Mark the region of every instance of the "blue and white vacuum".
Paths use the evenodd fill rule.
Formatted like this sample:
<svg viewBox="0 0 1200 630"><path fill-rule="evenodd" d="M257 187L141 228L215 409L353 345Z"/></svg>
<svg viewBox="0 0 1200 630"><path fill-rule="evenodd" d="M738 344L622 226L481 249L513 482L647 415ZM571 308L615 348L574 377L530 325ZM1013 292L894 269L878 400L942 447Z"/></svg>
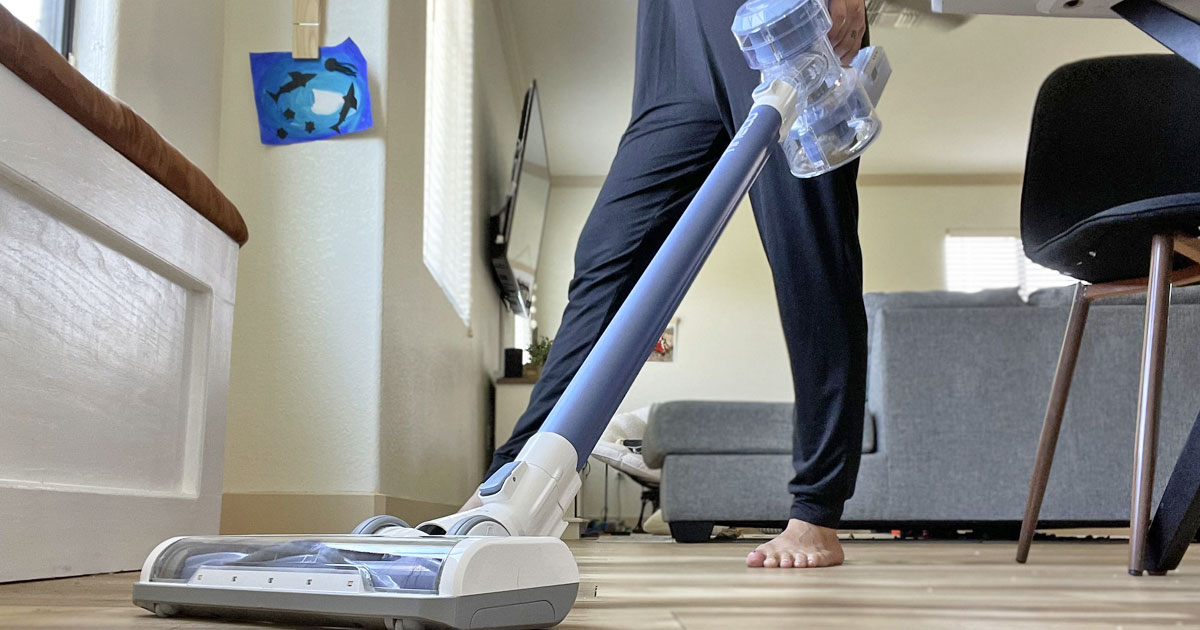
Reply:
<svg viewBox="0 0 1200 630"><path fill-rule="evenodd" d="M530 439L515 460L501 468L477 490L483 506L423 523L414 528L391 516L369 518L350 535L181 537L164 541L148 556L133 594L134 603L161 616L193 615L407 630L430 628L544 628L562 622L575 601L579 573L571 552L559 537L568 524L564 518L581 484L579 473L737 206L764 165L772 141L782 143L792 173L799 177L815 177L857 158L878 135L880 125L873 108L890 72L881 49L864 48L850 68L842 67L827 37L832 22L821 0L750 0L737 11L733 31L751 67L762 71L763 83L754 91L754 104L741 128L595 346L537 434Z"/></svg>

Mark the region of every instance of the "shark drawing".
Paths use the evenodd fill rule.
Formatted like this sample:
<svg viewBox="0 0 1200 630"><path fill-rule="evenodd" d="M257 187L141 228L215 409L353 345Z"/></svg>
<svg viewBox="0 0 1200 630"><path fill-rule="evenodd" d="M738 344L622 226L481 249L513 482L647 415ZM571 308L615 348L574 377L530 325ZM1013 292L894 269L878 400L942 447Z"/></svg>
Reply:
<svg viewBox="0 0 1200 630"><path fill-rule="evenodd" d="M291 80L283 85L275 92L267 92L276 103L281 95L302 87L306 86L308 82L317 76L315 73L289 72Z"/></svg>
<svg viewBox="0 0 1200 630"><path fill-rule="evenodd" d="M343 98L343 105L341 109L338 122L329 128L341 134L340 127L345 121L351 110L358 110L358 102L356 97L353 82L348 91Z"/></svg>

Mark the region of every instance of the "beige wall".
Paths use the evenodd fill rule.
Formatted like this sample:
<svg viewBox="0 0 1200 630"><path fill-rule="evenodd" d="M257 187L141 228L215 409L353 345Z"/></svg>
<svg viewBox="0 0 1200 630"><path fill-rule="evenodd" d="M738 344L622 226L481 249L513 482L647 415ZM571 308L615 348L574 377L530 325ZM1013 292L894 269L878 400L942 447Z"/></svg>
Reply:
<svg viewBox="0 0 1200 630"><path fill-rule="evenodd" d="M291 2L284 0L226 3L218 185L242 211L252 235L240 258L226 445L225 492L374 493L378 487L378 466L385 154L388 123L387 95L378 78L387 75L387 6L383 0L332 0L326 5L325 42L336 42L352 35L368 61L376 126L369 131L329 141L282 146L260 144L247 53L291 49Z"/></svg>
<svg viewBox="0 0 1200 630"><path fill-rule="evenodd" d="M74 49L77 68L95 84L128 104L170 142L212 178L217 175L224 47L225 0L88 0L77 4Z"/></svg>
<svg viewBox="0 0 1200 630"><path fill-rule="evenodd" d="M676 313L679 320L676 362L647 364L626 399L622 409L632 409L657 401L681 398L790 400L790 377L770 274L748 203L742 204ZM942 239L947 230L1017 230L1020 186L1014 185L870 185L860 187L860 231L864 254L864 286L866 291L931 290L943 288ZM542 333L555 336L565 302L576 240L599 189L594 187L556 186L552 190L543 259L538 278L538 317Z"/></svg>
<svg viewBox="0 0 1200 630"><path fill-rule="evenodd" d="M476 175L474 183L475 220L471 326L465 327L421 261L423 156L424 0L329 0L324 17L324 44L336 43L351 35L363 51L370 69L375 128L331 141L277 147L260 145L250 81L248 53L291 48L291 6L287 0L244 2L165 0L94 0L80 18L97 35L80 56L92 77L129 103L212 177L239 208L250 226L251 242L241 253L226 439L224 528L229 531L301 531L351 523L383 508L419 520L437 515L469 495L485 469L492 376L498 370L502 332L512 325L500 308L484 252L487 217L504 196L519 112L510 84L493 3L476 3Z"/></svg>
<svg viewBox="0 0 1200 630"><path fill-rule="evenodd" d="M647 364L625 399L621 410L630 410L661 401L677 399L706 399L788 401L792 399L790 373L769 270L748 203L740 207L678 310L676 362ZM860 186L860 232L864 254L864 283L866 291L930 290L943 288L942 239L947 230L1017 230L1020 187L1016 185L925 185ZM573 268L572 257L578 235L598 193L596 186L553 186L538 278L538 317L541 332L553 336L557 333ZM630 482L612 483L609 514L636 518L637 490ZM582 493L584 515L599 516L603 498L603 468L595 465Z"/></svg>
<svg viewBox="0 0 1200 630"><path fill-rule="evenodd" d="M211 177L217 177L219 145L218 122L221 111L223 36L225 21L225 0L119 0L114 95L129 104L165 137Z"/></svg>
<svg viewBox="0 0 1200 630"><path fill-rule="evenodd" d="M859 189L861 209L860 234L864 256L864 291L940 290L945 288L942 242L946 232L952 230L1018 233L1021 185L1012 183L999 185L913 185L863 186Z"/></svg>
<svg viewBox="0 0 1200 630"><path fill-rule="evenodd" d="M466 499L479 482L484 470L491 403L490 381L500 362L500 305L491 278L484 247L487 214L499 203L506 166L500 160L516 137L516 120L491 2L476 3L475 207L471 326L465 326L422 262L421 248L423 136L423 62L424 24L424 2L412 0L393 4L390 29L391 58L407 60L391 66L388 82L407 89L394 90L389 114L392 120L404 120L388 130L388 195L385 240L383 311L384 320L380 475L381 493L408 499L454 504Z"/></svg>
<svg viewBox="0 0 1200 630"><path fill-rule="evenodd" d="M335 42L352 35L368 59L376 127L368 132L331 141L278 147L259 145L249 82L247 52L290 48L290 2L274 0L262 3L227 3L220 185L240 207L250 226L251 243L242 251L227 438L225 530L312 531L309 523L347 525L383 508L419 522L458 504L477 485L485 466L491 378L499 364L500 330L504 323L484 253L487 214L500 202L517 118L491 3L476 4L476 176L473 185L475 211L471 325L465 326L423 263L424 1L331 0L326 9L325 42ZM331 509L339 513L334 520L313 515Z"/></svg>
<svg viewBox="0 0 1200 630"><path fill-rule="evenodd" d="M371 67L376 129L335 141L280 147L260 145L249 86L248 52L290 48L290 2L279 0L234 3L121 0L113 89L218 181L251 225L252 242L242 252L227 435L225 485L235 522L265 523L247 495L362 496L347 505L374 506L385 496L390 505L452 505L471 491L485 467L486 420L490 415L490 381L500 365L499 350L512 322L498 305L484 253L486 218L505 194L519 105L509 80L493 3L476 3L476 210L471 327L464 326L421 262L424 1L353 0L331 0L326 15L325 42L355 37ZM748 208L741 208L679 310L680 326L676 363L647 365L622 406L628 410L660 400L695 397L788 400L790 380L766 261ZM931 184L861 187L866 290L941 289L941 238L948 229L1016 230L1019 186ZM555 335L570 278L575 241L598 190L593 186L555 186L552 191L539 282L538 320L543 334ZM174 47L156 39L171 31L182 32ZM597 504L600 495L592 488L588 504Z"/></svg>

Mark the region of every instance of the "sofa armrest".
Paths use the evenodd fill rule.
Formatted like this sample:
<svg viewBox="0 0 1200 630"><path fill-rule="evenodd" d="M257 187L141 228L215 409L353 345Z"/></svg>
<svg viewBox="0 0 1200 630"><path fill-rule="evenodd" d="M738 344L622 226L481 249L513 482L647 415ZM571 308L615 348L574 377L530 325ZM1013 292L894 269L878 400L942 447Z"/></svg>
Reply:
<svg viewBox="0 0 1200 630"><path fill-rule="evenodd" d="M647 466L660 469L667 454L698 453L720 453L775 454L791 452L793 406L789 403L775 403L728 401L685 401L660 402L651 407L643 449L643 456Z"/></svg>

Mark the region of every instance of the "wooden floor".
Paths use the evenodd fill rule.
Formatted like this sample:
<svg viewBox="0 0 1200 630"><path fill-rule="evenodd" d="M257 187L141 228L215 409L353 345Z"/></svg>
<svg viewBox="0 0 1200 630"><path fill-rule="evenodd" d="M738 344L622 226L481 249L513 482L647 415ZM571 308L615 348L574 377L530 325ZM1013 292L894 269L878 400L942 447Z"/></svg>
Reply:
<svg viewBox="0 0 1200 630"><path fill-rule="evenodd" d="M847 566L813 571L746 570L740 562L753 543L743 542L680 545L654 538L572 542L582 573L581 597L561 629L663 630L876 628L971 629L1051 628L1068 630L1097 629L1200 628L1200 549L1195 549L1178 572L1163 578L1132 578L1125 573L1125 544L1097 542L1036 542L1028 566L1013 563L1014 543L890 541L855 541L847 544ZM132 629L137 630L264 627L180 619L158 619L129 603L134 573L90 577L0 585L0 628Z"/></svg>

